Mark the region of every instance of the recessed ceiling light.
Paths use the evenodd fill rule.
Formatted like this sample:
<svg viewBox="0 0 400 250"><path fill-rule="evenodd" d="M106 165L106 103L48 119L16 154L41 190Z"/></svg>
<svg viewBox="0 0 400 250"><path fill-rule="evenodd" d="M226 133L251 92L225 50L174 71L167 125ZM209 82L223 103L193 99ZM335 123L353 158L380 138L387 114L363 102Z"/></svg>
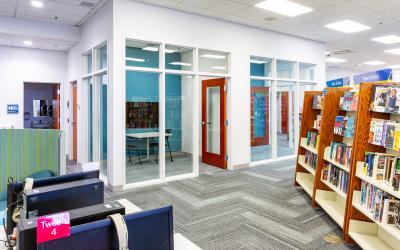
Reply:
<svg viewBox="0 0 400 250"><path fill-rule="evenodd" d="M201 55L201 57L213 59L224 59L227 57L223 55L207 54L203 54L205 55Z"/></svg>
<svg viewBox="0 0 400 250"><path fill-rule="evenodd" d="M267 63L264 61L251 59L250 62L250 63L259 64L263 64Z"/></svg>
<svg viewBox="0 0 400 250"><path fill-rule="evenodd" d="M400 69L400 65L390 65L392 66L387 66L387 68L394 69Z"/></svg>
<svg viewBox="0 0 400 250"><path fill-rule="evenodd" d="M324 55L328 55L332 53L328 51L327 51L323 52L326 54Z"/></svg>
<svg viewBox="0 0 400 250"><path fill-rule="evenodd" d="M147 46L147 47L142 48L142 50L150 51L154 52L158 52L159 48L158 50L158 47Z"/></svg>
<svg viewBox="0 0 400 250"><path fill-rule="evenodd" d="M325 59L326 62L335 63L342 63L347 61L347 60L339 58L331 57L329 57Z"/></svg>
<svg viewBox="0 0 400 250"><path fill-rule="evenodd" d="M23 40L24 45L30 46L33 45L33 42L29 40L25 40L24 42Z"/></svg>
<svg viewBox="0 0 400 250"><path fill-rule="evenodd" d="M313 9L287 0L266 0L255 5L255 7L261 8L270 11L287 16L292 17L303 14L308 12L313 11Z"/></svg>
<svg viewBox="0 0 400 250"><path fill-rule="evenodd" d="M189 67L193 64L181 62L172 62L168 64L170 64L170 65L185 66Z"/></svg>
<svg viewBox="0 0 400 250"><path fill-rule="evenodd" d="M374 66L378 66L386 64L385 62L379 61L366 61L368 62L363 62L363 64L368 65Z"/></svg>
<svg viewBox="0 0 400 250"><path fill-rule="evenodd" d="M145 62L145 59L139 58L133 58L129 57L125 59L128 61L139 62Z"/></svg>
<svg viewBox="0 0 400 250"><path fill-rule="evenodd" d="M397 49L393 49L385 50L386 54L387 53L398 55L400 55L400 48L395 48Z"/></svg>
<svg viewBox="0 0 400 250"><path fill-rule="evenodd" d="M211 67L211 68L219 70L224 70L227 68L223 66L215 66Z"/></svg>
<svg viewBox="0 0 400 250"><path fill-rule="evenodd" d="M400 36L394 35L387 35L389 36L385 36L373 38L370 40L375 41L381 43L387 44L391 44L400 43Z"/></svg>
<svg viewBox="0 0 400 250"><path fill-rule="evenodd" d="M353 33L371 29L370 27L350 20L344 20L342 21L341 21L325 25L325 27L338 31L346 33Z"/></svg>
<svg viewBox="0 0 400 250"><path fill-rule="evenodd" d="M32 0L31 3L32 6L38 8L42 8L43 6L43 2L38 0Z"/></svg>

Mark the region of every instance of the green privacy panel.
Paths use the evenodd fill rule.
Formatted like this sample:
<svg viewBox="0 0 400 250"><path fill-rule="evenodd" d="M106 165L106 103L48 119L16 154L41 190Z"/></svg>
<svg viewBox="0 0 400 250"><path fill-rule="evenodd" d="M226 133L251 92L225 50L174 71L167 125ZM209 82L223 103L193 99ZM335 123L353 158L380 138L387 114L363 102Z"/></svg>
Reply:
<svg viewBox="0 0 400 250"><path fill-rule="evenodd" d="M56 174L59 174L59 138L62 132L58 130L46 130L24 129L0 129L0 192L5 191L8 181L8 177L11 177L15 180L21 180L34 173L44 170L49 170Z"/></svg>

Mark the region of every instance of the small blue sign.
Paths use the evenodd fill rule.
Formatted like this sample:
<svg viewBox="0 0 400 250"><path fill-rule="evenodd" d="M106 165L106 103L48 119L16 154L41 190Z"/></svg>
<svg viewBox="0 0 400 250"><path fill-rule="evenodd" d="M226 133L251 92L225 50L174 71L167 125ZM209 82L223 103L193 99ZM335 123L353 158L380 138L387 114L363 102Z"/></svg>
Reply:
<svg viewBox="0 0 400 250"><path fill-rule="evenodd" d="M17 104L8 104L7 107L7 113L10 114L18 114L19 112L19 105Z"/></svg>
<svg viewBox="0 0 400 250"><path fill-rule="evenodd" d="M391 81L392 79L392 69L385 69L377 71L371 72L370 72L354 76L353 78L355 84L359 84L363 82L374 82L387 81Z"/></svg>
<svg viewBox="0 0 400 250"><path fill-rule="evenodd" d="M331 80L326 82L327 87L338 87L349 86L350 84L350 78L348 77L344 78L342 78Z"/></svg>

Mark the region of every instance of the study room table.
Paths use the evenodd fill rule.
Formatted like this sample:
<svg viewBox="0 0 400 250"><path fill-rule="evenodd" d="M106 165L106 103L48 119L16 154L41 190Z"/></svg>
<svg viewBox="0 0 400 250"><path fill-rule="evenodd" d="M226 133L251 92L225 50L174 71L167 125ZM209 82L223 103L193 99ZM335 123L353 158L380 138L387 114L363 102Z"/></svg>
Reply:
<svg viewBox="0 0 400 250"><path fill-rule="evenodd" d="M174 233L174 249L179 250L201 250L201 248L200 248L189 240L179 233ZM120 202L125 208L125 213L127 214L134 213L142 211L142 209L141 209L128 200L126 199L121 199L117 201ZM6 239L4 231L1 225L0 236L0 240L4 240ZM0 242L0 250L7 250L4 245L3 242Z"/></svg>
<svg viewBox="0 0 400 250"><path fill-rule="evenodd" d="M141 161L150 161L150 139L154 138L158 138L160 135L160 133L158 132L143 132L139 133L134 133L126 134L127 137L134 139L146 139L147 151L147 156L145 159L141 159ZM167 133L166 132L165 136L169 137L173 135L171 133Z"/></svg>

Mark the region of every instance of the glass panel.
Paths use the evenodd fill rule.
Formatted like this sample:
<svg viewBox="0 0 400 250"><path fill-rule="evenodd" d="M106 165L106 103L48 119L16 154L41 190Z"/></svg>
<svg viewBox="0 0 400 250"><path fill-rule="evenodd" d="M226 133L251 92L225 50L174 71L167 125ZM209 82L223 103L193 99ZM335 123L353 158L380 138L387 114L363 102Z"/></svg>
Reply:
<svg viewBox="0 0 400 250"><path fill-rule="evenodd" d="M294 107L295 87L295 83L291 82L277 82L276 104L277 108L277 156L281 157L295 154L294 131Z"/></svg>
<svg viewBox="0 0 400 250"><path fill-rule="evenodd" d="M165 50L165 67L166 69L175 70L192 71L193 69L193 49L176 46L168 45L166 45Z"/></svg>
<svg viewBox="0 0 400 250"><path fill-rule="evenodd" d="M303 108L304 96L304 92L306 91L310 91L314 90L314 85L309 83L300 83L299 88L299 104L298 108L299 114L299 131L300 131L302 115Z"/></svg>
<svg viewBox="0 0 400 250"><path fill-rule="evenodd" d="M91 77L87 79L88 89L88 110L87 114L88 124L88 160L89 162L93 161L93 80Z"/></svg>
<svg viewBox="0 0 400 250"><path fill-rule="evenodd" d="M107 96L108 92L107 91L107 87L108 81L107 74L106 74L99 76L100 96L100 158L101 172L105 175L107 175Z"/></svg>
<svg viewBox="0 0 400 250"><path fill-rule="evenodd" d="M271 88L272 84L271 81L255 80L251 80L251 95L250 93L251 108L250 116L251 122L251 161L258 161L272 158L272 154L271 127Z"/></svg>
<svg viewBox="0 0 400 250"><path fill-rule="evenodd" d="M311 64L303 63L299 63L299 79L301 80L310 81L314 81L315 79L315 65Z"/></svg>
<svg viewBox="0 0 400 250"><path fill-rule="evenodd" d="M92 64L92 52L90 52L86 57L86 66L87 66L86 70L86 74L88 74L92 73L93 69Z"/></svg>
<svg viewBox="0 0 400 250"><path fill-rule="evenodd" d="M277 60L277 78L294 79L295 77L295 64L294 62L279 60Z"/></svg>
<svg viewBox="0 0 400 250"><path fill-rule="evenodd" d="M96 69L99 70L107 68L107 45L104 45L96 50L97 55L96 56L96 61L97 59L96 65Z"/></svg>
<svg viewBox="0 0 400 250"><path fill-rule="evenodd" d="M126 183L131 183L155 179L159 179L159 163L158 165L159 152L159 74L155 73L136 72L128 71L126 73L126 164Z"/></svg>
<svg viewBox="0 0 400 250"><path fill-rule="evenodd" d="M192 92L193 93L194 84L193 76L186 76L167 74L166 77L166 94L165 107L166 111L165 115L166 123L166 144L165 148L166 152L166 176L172 176L181 174L190 173L193 171L193 121L192 117L194 109Z"/></svg>
<svg viewBox="0 0 400 250"><path fill-rule="evenodd" d="M207 99L206 107L207 111L206 112L206 121L207 129L207 137L206 141L207 143L206 148L207 152L212 153L219 155L220 153L220 138L221 134L220 127L220 114L221 110L220 103L220 91L221 89L219 85L214 87L208 87L206 91L206 101Z"/></svg>
<svg viewBox="0 0 400 250"><path fill-rule="evenodd" d="M214 73L218 73L225 74L229 73L228 56L228 54L226 53L210 51L203 50L199 50L199 71L201 72Z"/></svg>
<svg viewBox="0 0 400 250"><path fill-rule="evenodd" d="M259 57L251 57L250 62L250 72L251 76L264 77L272 77L272 69L271 71L272 65L272 59L268 59Z"/></svg>
<svg viewBox="0 0 400 250"><path fill-rule="evenodd" d="M157 44L138 41L128 40L126 42L126 66L144 67L149 68L159 68L159 45Z"/></svg>

